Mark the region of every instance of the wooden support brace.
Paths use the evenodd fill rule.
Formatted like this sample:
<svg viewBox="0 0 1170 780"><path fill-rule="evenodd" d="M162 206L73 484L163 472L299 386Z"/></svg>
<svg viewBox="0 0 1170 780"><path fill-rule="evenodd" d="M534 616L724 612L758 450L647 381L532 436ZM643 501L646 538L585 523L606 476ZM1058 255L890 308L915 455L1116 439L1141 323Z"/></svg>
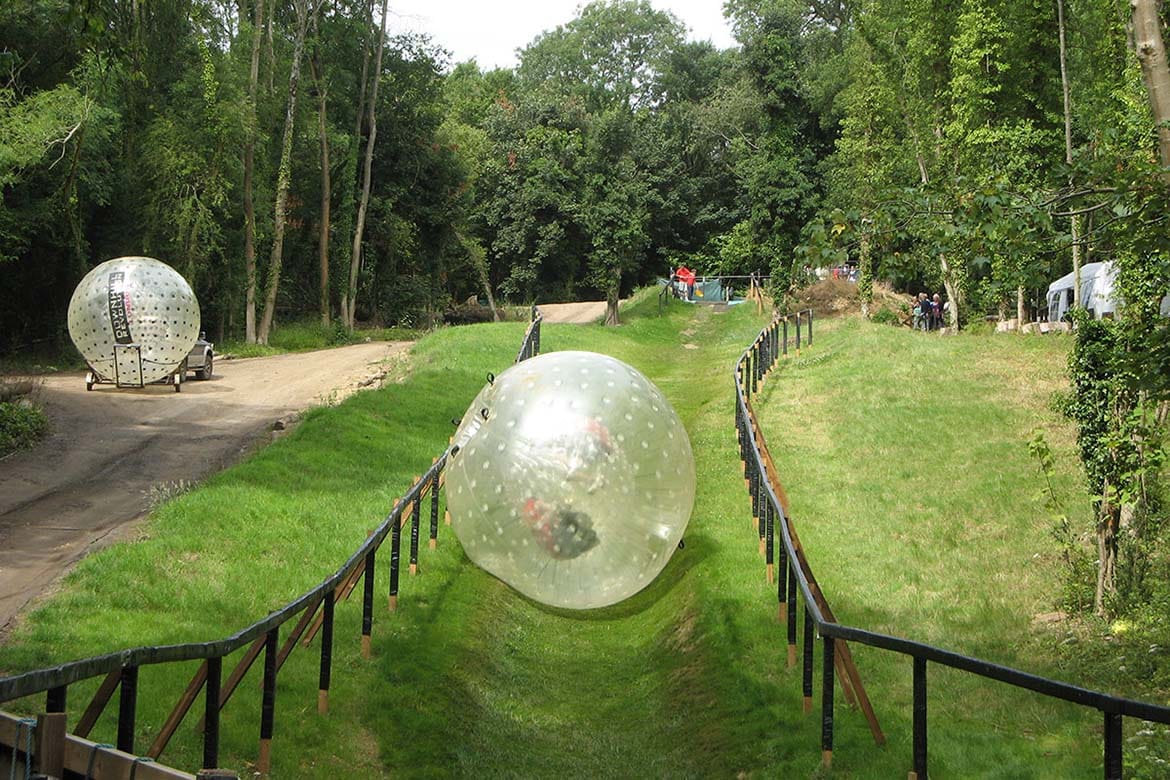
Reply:
<svg viewBox="0 0 1170 780"><path fill-rule="evenodd" d="M207 679L208 665L205 660L197 670L154 741L146 752L146 756L157 760L175 733L191 707L195 702Z"/></svg>
<svg viewBox="0 0 1170 780"><path fill-rule="evenodd" d="M826 769L830 769L832 764L832 759L833 751L829 750L825 751L822 751L822 766Z"/></svg>
<svg viewBox="0 0 1170 780"><path fill-rule="evenodd" d="M93 698L76 726L73 733L77 736L84 738L88 736L121 681L121 670L115 670L107 675L95 693Z"/></svg>
<svg viewBox="0 0 1170 780"><path fill-rule="evenodd" d="M317 710L319 714L323 715L328 713L328 704L329 692L326 690L319 690Z"/></svg>
<svg viewBox="0 0 1170 780"><path fill-rule="evenodd" d="M766 584L774 584L774 564L766 564Z"/></svg>
<svg viewBox="0 0 1170 780"><path fill-rule="evenodd" d="M807 697L803 697L803 712L806 714L811 713L813 708L813 704L812 697Z"/></svg>
<svg viewBox="0 0 1170 780"><path fill-rule="evenodd" d="M364 659L369 660L372 656L372 640L370 636L363 634L361 638L361 654Z"/></svg>
<svg viewBox="0 0 1170 780"><path fill-rule="evenodd" d="M397 610L398 604L398 598L396 594L388 597L388 607L389 611L393 612Z"/></svg>

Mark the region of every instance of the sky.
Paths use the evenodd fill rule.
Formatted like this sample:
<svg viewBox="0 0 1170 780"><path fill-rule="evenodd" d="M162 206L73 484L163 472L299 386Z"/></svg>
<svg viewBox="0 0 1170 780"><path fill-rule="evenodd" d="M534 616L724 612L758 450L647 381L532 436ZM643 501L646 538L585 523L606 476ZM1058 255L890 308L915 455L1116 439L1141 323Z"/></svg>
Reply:
<svg viewBox="0 0 1170 780"><path fill-rule="evenodd" d="M575 19L583 0L389 0L388 33L425 32L438 44L452 53L452 64L474 58L484 71L495 67L512 68L519 64L515 50L526 46L539 34ZM650 0L654 8L671 11L687 27L690 40L709 40L721 49L736 45L722 11L723 0Z"/></svg>

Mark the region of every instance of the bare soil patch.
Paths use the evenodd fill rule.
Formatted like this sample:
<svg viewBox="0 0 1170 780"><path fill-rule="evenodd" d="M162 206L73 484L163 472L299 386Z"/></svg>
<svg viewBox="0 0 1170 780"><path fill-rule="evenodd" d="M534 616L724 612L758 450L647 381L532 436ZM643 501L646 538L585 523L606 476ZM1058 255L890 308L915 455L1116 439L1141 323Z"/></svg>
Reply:
<svg viewBox="0 0 1170 780"><path fill-rule="evenodd" d="M216 362L212 379L185 382L180 393L164 385L129 390L101 384L88 393L81 374L45 377L38 396L51 422L52 434L33 450L17 453L0 462L0 636L29 602L52 588L57 579L89 551L118 539L149 511L151 492L179 482L197 482L231 464L267 438L278 420L285 422L310 406L333 402L363 387L376 386L386 373L389 360L409 348L409 342L376 342L314 352Z"/></svg>

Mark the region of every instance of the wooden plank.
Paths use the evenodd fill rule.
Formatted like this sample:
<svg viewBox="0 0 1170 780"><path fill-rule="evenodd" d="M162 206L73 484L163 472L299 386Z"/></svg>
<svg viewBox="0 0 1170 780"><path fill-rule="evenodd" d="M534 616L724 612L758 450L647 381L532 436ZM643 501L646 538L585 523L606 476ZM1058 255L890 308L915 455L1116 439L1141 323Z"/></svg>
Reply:
<svg viewBox="0 0 1170 780"><path fill-rule="evenodd" d="M65 761L66 715L63 711L54 713L43 713L37 716L36 735L36 745L37 769L39 774L51 777L63 777Z"/></svg>
<svg viewBox="0 0 1170 780"><path fill-rule="evenodd" d="M135 780L195 780L195 775L158 763L141 760L136 756L108 747L99 748L97 743L70 734L65 740L65 766L67 770L96 780L125 780L130 777L131 770L135 771Z"/></svg>
<svg viewBox="0 0 1170 780"><path fill-rule="evenodd" d="M195 775L157 763L141 760L136 756L110 748L97 748L98 743L72 734L65 734L63 744L63 765L66 770L83 777L89 769L92 780L124 780L129 777L132 768L137 760L136 780L195 780ZM15 740L17 727L21 730L19 747L23 751L27 726L20 724L20 717L0 711L0 744L8 751ZM64 713L48 715L63 721Z"/></svg>
<svg viewBox="0 0 1170 780"><path fill-rule="evenodd" d="M152 759L157 759L161 754L180 725L201 691L207 679L208 663L204 661L194 675L172 711L165 722L160 732L145 754Z"/></svg>
<svg viewBox="0 0 1170 780"><path fill-rule="evenodd" d="M96 723L113 694L120 684L121 678L121 669L109 673L103 681L75 728L73 733L80 737L87 737Z"/></svg>

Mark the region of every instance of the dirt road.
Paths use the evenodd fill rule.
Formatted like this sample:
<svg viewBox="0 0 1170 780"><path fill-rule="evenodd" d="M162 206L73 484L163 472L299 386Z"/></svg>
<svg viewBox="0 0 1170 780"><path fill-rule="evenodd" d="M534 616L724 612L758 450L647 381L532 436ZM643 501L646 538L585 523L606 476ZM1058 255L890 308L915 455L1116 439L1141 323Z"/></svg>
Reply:
<svg viewBox="0 0 1170 780"><path fill-rule="evenodd" d="M110 542L148 511L151 488L183 481L198 481L234 462L270 430L276 420L351 391L359 384L384 374L386 362L409 347L409 343L378 342L316 352L217 362L211 380L185 382L180 393L165 385L123 390L104 384L87 393L81 374L46 378L39 397L52 422L52 435L37 448L0 460L0 637L21 609L45 590L91 549Z"/></svg>
<svg viewBox="0 0 1170 780"><path fill-rule="evenodd" d="M555 323L587 324L598 320L604 317L606 312L606 301L569 303L555 304L540 304L539 308L544 322Z"/></svg>

